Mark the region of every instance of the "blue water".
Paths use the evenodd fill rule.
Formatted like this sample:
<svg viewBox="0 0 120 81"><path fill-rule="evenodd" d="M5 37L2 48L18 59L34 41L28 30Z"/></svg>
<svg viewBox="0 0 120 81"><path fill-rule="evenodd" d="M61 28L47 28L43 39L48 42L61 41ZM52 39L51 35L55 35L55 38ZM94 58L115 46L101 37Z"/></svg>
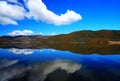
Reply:
<svg viewBox="0 0 120 81"><path fill-rule="evenodd" d="M25 67L32 66L34 67L35 64L39 64L40 66L41 67L46 66L45 64L48 62L54 66L51 66L49 67L58 68L53 71L48 73L45 77L45 78L40 79L38 78L40 80L34 79L33 81L55 81L56 79L49 80L47 77L48 75L50 76L49 79L54 73L54 71L60 68L63 70L65 70L68 74L71 77L68 77L67 81L103 81L120 81L120 56L119 54L113 55L112 54L108 55L90 54L92 55L78 54L67 51L65 51L50 49L16 49L18 48L2 49L1 47L0 52L0 70L1 71L4 69L3 73L6 72L10 68L11 71L11 67L19 67L19 65L21 65ZM14 77L14 75L11 77L7 78L3 77L5 76L1 77L6 79L4 80L2 80L0 75L0 80L1 81L15 81L14 79L10 79ZM76 67L74 68L80 68L72 72L71 69L69 73L68 69L67 71L66 68L72 69L75 65ZM40 71L39 76L43 76ZM61 62L61 65L57 65L57 63L60 64ZM69 67L70 65L72 67L70 68ZM19 80L16 79L16 81L19 81ZM62 80L65 81L66 81L66 79ZM53 74L49 74L53 72ZM23 81L25 80L20 80ZM8 62L8 66L7 64ZM50 64L46 64L48 65ZM35 75L34 77L36 77ZM21 78L23 78L22 76ZM31 81L33 80L29 80ZM65 66L67 67L64 67ZM7 70L6 69L7 67ZM46 72L46 69L45 70ZM31 70L30 71L31 73ZM63 73L64 75L64 72Z"/></svg>

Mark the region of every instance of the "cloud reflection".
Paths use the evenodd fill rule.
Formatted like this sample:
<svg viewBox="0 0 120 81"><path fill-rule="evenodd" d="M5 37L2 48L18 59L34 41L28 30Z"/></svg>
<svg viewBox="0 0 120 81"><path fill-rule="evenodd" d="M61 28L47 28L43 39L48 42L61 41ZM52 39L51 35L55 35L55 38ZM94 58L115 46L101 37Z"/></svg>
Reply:
<svg viewBox="0 0 120 81"><path fill-rule="evenodd" d="M57 52L56 51L55 49L41 49L38 51L42 52L46 51L45 50L53 52Z"/></svg>
<svg viewBox="0 0 120 81"><path fill-rule="evenodd" d="M13 48L9 49L9 51L15 54L22 54L26 55L33 54L34 51L31 49L22 49Z"/></svg>
<svg viewBox="0 0 120 81"><path fill-rule="evenodd" d="M71 61L67 60L63 60L57 59L57 60L44 63L40 65L36 65L34 71L35 72L40 75L36 78L38 79L38 77L40 81L44 81L46 79L47 75L53 72L58 69L65 70L68 74L73 73L81 68L81 65ZM37 81L36 79L35 81Z"/></svg>
<svg viewBox="0 0 120 81"><path fill-rule="evenodd" d="M8 81L8 79L12 78L14 76L19 75L23 72L21 67L12 67L19 62L17 61L19 60L13 60L11 61L7 60L3 60L1 61L0 62L0 81Z"/></svg>
<svg viewBox="0 0 120 81"><path fill-rule="evenodd" d="M14 60L10 61L6 60L2 60L1 62L0 60L0 69L3 68L11 66L19 62L17 61L19 60Z"/></svg>
<svg viewBox="0 0 120 81"><path fill-rule="evenodd" d="M18 65L16 66L12 66L12 63L11 66L6 67L8 68L0 69L0 81L10 81L8 80L13 79L19 77L19 78L23 76L24 74L25 76L25 73L29 71L29 76L28 76L24 78L28 78L28 81L44 81L47 77L47 75L53 72L58 69L60 69L66 71L68 74L73 73L76 71L81 69L81 65L77 63L67 60L63 60L57 59L59 60L45 62L41 64L37 64L25 66ZM6 65L6 62L8 62L8 66L9 64L9 62L7 61L5 62L3 62L3 65ZM14 61L9 61L12 62L14 65Z"/></svg>

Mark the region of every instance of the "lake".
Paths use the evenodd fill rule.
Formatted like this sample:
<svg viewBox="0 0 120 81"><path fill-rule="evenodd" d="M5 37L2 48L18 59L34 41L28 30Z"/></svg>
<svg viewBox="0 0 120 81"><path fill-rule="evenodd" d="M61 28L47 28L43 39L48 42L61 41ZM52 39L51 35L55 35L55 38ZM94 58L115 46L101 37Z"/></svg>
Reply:
<svg viewBox="0 0 120 81"><path fill-rule="evenodd" d="M90 48L89 46L74 45L62 45L64 46L58 45L54 45L54 47L49 45L49 49L48 47L41 47L43 48L35 47L26 47L28 48L20 47L1 47L0 50L0 81L120 81L120 50L119 52L120 47L119 45L115 46L98 47L94 47Z"/></svg>

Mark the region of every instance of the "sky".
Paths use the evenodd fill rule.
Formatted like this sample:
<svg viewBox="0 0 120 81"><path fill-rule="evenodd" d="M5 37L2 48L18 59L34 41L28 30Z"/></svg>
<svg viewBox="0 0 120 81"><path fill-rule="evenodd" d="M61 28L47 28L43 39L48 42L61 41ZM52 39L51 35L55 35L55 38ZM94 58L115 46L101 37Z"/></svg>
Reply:
<svg viewBox="0 0 120 81"><path fill-rule="evenodd" d="M56 0L58 1L54 0L0 0L0 36L7 35L13 36L22 35L48 35L67 34L75 31L86 30L110 30L120 30L120 0Z"/></svg>

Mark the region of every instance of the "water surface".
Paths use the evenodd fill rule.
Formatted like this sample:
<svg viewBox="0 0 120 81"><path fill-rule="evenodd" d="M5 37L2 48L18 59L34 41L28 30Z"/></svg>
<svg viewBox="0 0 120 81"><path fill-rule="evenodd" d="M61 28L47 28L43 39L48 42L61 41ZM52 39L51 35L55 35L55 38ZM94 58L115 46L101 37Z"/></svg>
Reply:
<svg viewBox="0 0 120 81"><path fill-rule="evenodd" d="M44 48L40 49L36 48L17 48L13 47L7 48L0 48L0 81L120 81L120 55L119 51L117 52L110 52L110 50L105 54L106 53L102 54L99 50L104 50L101 48L91 52L90 49L86 51L90 51L90 53L82 53L83 51L79 48L70 46L74 48L71 50L66 47L63 47L59 48L59 46L57 46L53 48ZM74 49L77 49L78 51L77 53ZM117 48L113 48L115 49L119 49L118 46ZM83 47L84 51L85 51L85 47Z"/></svg>

